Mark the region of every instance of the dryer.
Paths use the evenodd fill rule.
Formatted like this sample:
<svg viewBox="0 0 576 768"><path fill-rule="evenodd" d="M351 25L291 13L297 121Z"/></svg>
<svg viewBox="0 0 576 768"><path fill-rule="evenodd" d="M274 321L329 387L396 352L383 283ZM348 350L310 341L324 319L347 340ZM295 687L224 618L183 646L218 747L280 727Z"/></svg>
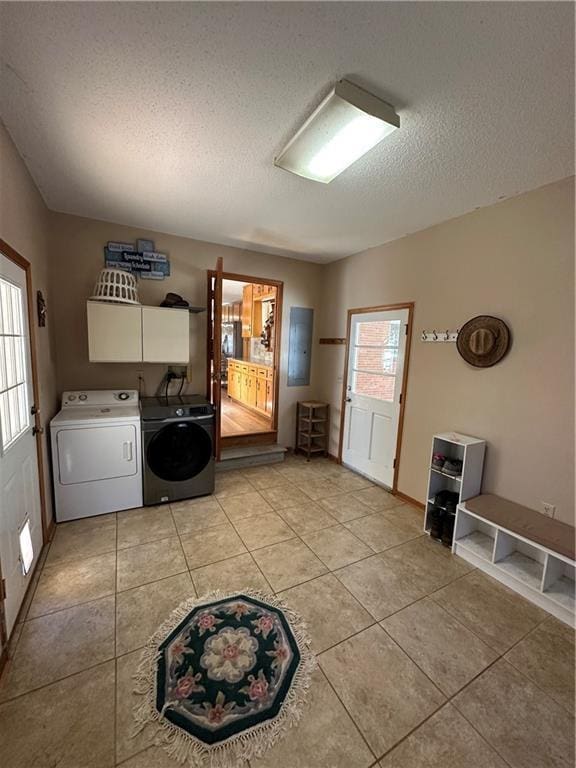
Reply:
<svg viewBox="0 0 576 768"><path fill-rule="evenodd" d="M63 393L61 410L50 422L56 521L61 522L142 506L141 430L138 392L134 390L83 390Z"/></svg>

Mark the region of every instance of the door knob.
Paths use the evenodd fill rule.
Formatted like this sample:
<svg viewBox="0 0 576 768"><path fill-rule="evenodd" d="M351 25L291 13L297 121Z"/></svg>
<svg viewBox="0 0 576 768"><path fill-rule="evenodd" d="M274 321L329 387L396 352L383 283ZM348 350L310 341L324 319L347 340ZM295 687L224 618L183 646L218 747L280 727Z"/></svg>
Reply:
<svg viewBox="0 0 576 768"><path fill-rule="evenodd" d="M345 400L345 402L351 402L352 400L352 398L348 397Z"/></svg>
<svg viewBox="0 0 576 768"><path fill-rule="evenodd" d="M34 426L32 429L32 436L34 436L38 434L43 434L45 429Z"/></svg>

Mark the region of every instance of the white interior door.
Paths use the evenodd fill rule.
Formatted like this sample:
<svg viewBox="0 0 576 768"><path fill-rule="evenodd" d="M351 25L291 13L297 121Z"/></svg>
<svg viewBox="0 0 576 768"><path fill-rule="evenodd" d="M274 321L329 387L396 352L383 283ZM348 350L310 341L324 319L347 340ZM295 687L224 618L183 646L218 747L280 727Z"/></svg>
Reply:
<svg viewBox="0 0 576 768"><path fill-rule="evenodd" d="M33 398L25 271L0 253L0 560L6 595L4 609L7 632L10 634L26 591L31 574L42 547L42 529L36 441L33 435L34 418L31 414Z"/></svg>
<svg viewBox="0 0 576 768"><path fill-rule="evenodd" d="M380 484L391 488L393 484L395 455L398 431L409 312L408 309L353 314L351 318L342 459L344 464L373 479Z"/></svg>

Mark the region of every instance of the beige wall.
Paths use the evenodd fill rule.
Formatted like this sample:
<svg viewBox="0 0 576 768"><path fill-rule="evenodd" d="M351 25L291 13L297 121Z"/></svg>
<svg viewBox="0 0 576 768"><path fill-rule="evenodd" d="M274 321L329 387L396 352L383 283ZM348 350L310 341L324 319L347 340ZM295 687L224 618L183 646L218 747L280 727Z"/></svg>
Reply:
<svg viewBox="0 0 576 768"><path fill-rule="evenodd" d="M181 294L193 305L206 306L206 270L215 268L217 257L222 255L225 271L284 281L282 352L280 378L279 442L285 446L293 443L295 402L311 395L311 388L286 387L289 310L291 306L316 307L318 302L321 267L315 264L178 237L69 215L52 213L50 219L53 272L54 315L57 343L58 390L86 388L137 388L137 371L143 370L147 393L153 395L166 369L165 365L119 364L97 364L88 362L86 315L86 300L91 294L100 270L104 265L103 247L110 240L131 242L140 237L154 239L157 250L169 254L171 265L171 276L163 281L139 281L140 301L145 304L159 304L169 290ZM191 361L193 375L187 391L205 393L206 313L191 315Z"/></svg>
<svg viewBox="0 0 576 768"><path fill-rule="evenodd" d="M483 489L540 510L542 500L556 504L558 519L574 522L574 179L567 179L326 266L324 271L319 336L345 336L347 308L415 301L414 326L398 490L424 502L431 437L437 431L455 430L484 438L488 441ZM511 328L514 343L507 357L495 367L483 370L470 367L460 358L454 344L424 344L418 339L422 329L455 329L479 313L501 316ZM319 394L333 405L332 450L336 454L344 357L344 347L319 346L315 364L324 374Z"/></svg>
<svg viewBox="0 0 576 768"><path fill-rule="evenodd" d="M35 327L37 355L39 371L40 405L42 420L45 426L44 443L44 468L49 520L51 516L51 486L49 460L47 449L48 433L47 424L57 409L56 379L53 338L53 328L54 308L49 287L49 262L47 236L48 211L36 187L4 126L0 122L0 237L32 264L33 293L41 289L48 304L47 326L43 328Z"/></svg>

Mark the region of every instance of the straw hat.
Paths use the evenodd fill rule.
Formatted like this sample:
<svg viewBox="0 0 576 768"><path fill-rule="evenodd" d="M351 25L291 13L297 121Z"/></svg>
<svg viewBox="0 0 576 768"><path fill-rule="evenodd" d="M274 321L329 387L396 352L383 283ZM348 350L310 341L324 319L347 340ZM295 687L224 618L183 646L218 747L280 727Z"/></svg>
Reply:
<svg viewBox="0 0 576 768"><path fill-rule="evenodd" d="M457 341L457 349L466 362L476 367L490 367L499 362L507 354L510 344L510 331L504 320L491 316L477 316L466 323L459 331Z"/></svg>

